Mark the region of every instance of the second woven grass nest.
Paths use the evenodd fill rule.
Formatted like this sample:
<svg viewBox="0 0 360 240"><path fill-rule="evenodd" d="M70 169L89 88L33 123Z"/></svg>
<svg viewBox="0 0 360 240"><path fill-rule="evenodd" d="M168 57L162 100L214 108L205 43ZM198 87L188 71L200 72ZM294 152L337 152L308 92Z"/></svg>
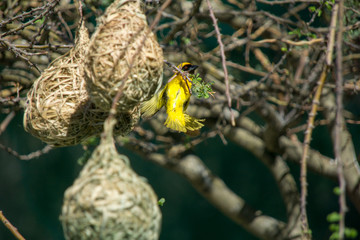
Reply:
<svg viewBox="0 0 360 240"><path fill-rule="evenodd" d="M146 18L141 9L141 5L140 0L115 0L108 8L105 13L99 20L99 25L96 30L91 39L85 68L86 76L89 83L89 90L93 102L100 108L104 110L109 110L113 99L118 91L122 91L121 99L117 104L117 110L121 112L127 111L142 102L149 99L161 85L162 81L163 67L163 54L155 36L147 25Z"/></svg>
<svg viewBox="0 0 360 240"><path fill-rule="evenodd" d="M62 209L61 219L66 239L87 240L101 239L106 240L156 240L159 238L161 222L161 212L158 205L157 197L153 190L143 177L138 176L130 167L126 156L118 154L113 141L112 132L113 119L106 121L105 126L100 145L95 149L91 157L87 162L72 186L67 189L65 193Z"/></svg>

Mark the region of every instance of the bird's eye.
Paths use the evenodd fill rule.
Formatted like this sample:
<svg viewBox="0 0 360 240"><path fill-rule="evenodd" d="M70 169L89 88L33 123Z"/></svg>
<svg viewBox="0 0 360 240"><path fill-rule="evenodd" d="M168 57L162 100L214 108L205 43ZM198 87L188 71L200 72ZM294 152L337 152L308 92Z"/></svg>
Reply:
<svg viewBox="0 0 360 240"><path fill-rule="evenodd" d="M186 65L182 67L182 70L186 70L185 71L189 69L189 65Z"/></svg>

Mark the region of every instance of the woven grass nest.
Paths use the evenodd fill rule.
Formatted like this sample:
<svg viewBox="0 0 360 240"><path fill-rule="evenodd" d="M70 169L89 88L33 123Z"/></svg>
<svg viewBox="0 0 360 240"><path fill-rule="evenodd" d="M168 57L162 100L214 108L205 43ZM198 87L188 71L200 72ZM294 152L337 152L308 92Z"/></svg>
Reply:
<svg viewBox="0 0 360 240"><path fill-rule="evenodd" d="M102 137L100 145L94 151L91 157L88 161L71 187L66 190L60 218L62 222L64 232L66 239L83 240L88 239L117 240L155 240L159 238L160 227L161 223L161 213L157 201L157 197L149 184L141 177L136 174L129 166L127 157L117 153L113 140L111 132L114 121L110 120L105 122L105 133Z"/></svg>
<svg viewBox="0 0 360 240"><path fill-rule="evenodd" d="M108 8L103 16L98 20L99 24L91 39L87 59L85 63L85 70L92 101L100 108L104 110L109 110L113 99L120 88L122 92L121 100L117 103L117 111L127 111L142 102L151 98L157 89L161 86L163 70L163 53L154 35L151 31L146 22L146 18L141 9L141 5L140 0L115 0Z"/></svg>
<svg viewBox="0 0 360 240"><path fill-rule="evenodd" d="M101 133L103 128L103 124L108 115L107 111L100 110L91 102L86 87L83 64L89 44L89 38L88 31L82 23L75 42L75 47L71 49L68 53L54 60L49 66L34 83L27 96L27 105L25 111L23 124L26 131L45 142L54 146L64 146L75 145L87 138ZM115 129L117 135L126 134L131 130L139 117L138 109L131 110L117 115L118 123Z"/></svg>

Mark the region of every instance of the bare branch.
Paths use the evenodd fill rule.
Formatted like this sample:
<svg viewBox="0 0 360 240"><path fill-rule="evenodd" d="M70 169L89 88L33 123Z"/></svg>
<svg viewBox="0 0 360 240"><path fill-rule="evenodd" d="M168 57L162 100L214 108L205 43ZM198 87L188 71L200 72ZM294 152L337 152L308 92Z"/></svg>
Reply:
<svg viewBox="0 0 360 240"><path fill-rule="evenodd" d="M270 5L276 5L285 4L302 3L320 3L320 0L277 0L273 1L263 0L255 0L258 2Z"/></svg>
<svg viewBox="0 0 360 240"><path fill-rule="evenodd" d="M345 239L345 214L347 210L346 203L346 196L345 198L346 190L346 183L343 168L344 168L343 161L341 154L341 145L342 147L341 138L341 133L343 126L344 121L343 120L343 61L342 47L343 37L343 28L344 6L344 1L340 0L338 4L339 4L338 16L338 29L336 43L336 102L336 112L334 132L335 132L334 143L334 150L335 156L337 163L339 186L340 191L339 198L340 211L339 212L340 216L339 225L339 239L341 240Z"/></svg>
<svg viewBox="0 0 360 240"><path fill-rule="evenodd" d="M5 131L8 125L15 116L15 112L13 110L12 112L8 114L6 118L1 122L0 127L0 135Z"/></svg>
<svg viewBox="0 0 360 240"><path fill-rule="evenodd" d="M228 73L226 63L226 59L224 51L224 46L221 39L221 34L218 26L216 17L215 16L211 5L209 0L206 0L209 10L210 16L213 22L214 27L217 35L217 39L220 49L221 56L223 69L225 78L226 92L227 99L228 101L228 105L231 115L231 122L232 126L235 126L235 122L234 115L231 108L231 103L230 88L229 84Z"/></svg>
<svg viewBox="0 0 360 240"><path fill-rule="evenodd" d="M21 240L25 240L25 239L19 232L16 227L14 227L8 219L4 216L2 211L0 211L0 219L3 223L5 226L6 227L9 229L16 239Z"/></svg>
<svg viewBox="0 0 360 240"><path fill-rule="evenodd" d="M50 145L46 145L43 149L36 151L26 155L21 155L17 152L9 147L5 146L4 145L0 143L0 148L12 155L21 160L30 160L34 158L37 158L44 154L48 153L49 151L53 149Z"/></svg>

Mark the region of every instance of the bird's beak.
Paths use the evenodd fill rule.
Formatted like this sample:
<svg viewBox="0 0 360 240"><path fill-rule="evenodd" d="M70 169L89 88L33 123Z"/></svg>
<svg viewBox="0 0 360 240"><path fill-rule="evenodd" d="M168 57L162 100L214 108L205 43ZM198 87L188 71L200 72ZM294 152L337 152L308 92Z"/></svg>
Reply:
<svg viewBox="0 0 360 240"><path fill-rule="evenodd" d="M189 69L189 71L193 71L197 69L198 67L198 65L191 65Z"/></svg>
<svg viewBox="0 0 360 240"><path fill-rule="evenodd" d="M191 65L188 70L188 71L190 74L194 74L196 69L199 67L196 65Z"/></svg>

